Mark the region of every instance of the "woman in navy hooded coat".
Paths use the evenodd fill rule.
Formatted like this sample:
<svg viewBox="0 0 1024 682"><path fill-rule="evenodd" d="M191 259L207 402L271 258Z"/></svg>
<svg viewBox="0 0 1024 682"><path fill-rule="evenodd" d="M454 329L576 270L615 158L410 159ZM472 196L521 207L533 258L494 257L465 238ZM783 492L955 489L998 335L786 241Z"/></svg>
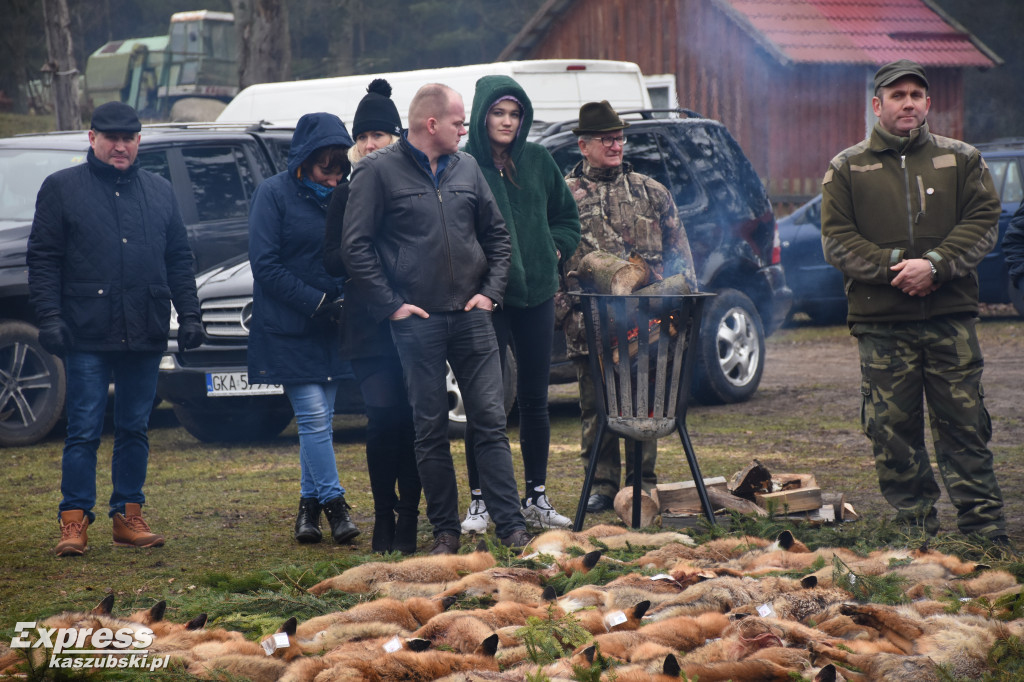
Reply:
<svg viewBox="0 0 1024 682"><path fill-rule="evenodd" d="M320 512L326 514L334 540L341 544L360 534L351 520L340 482L333 447L332 419L339 378L351 370L339 354L337 325L341 310L342 280L327 274L323 262L323 239L326 211L333 190L344 183L351 166L345 154L354 143L341 120L331 113L312 113L300 118L291 142L287 169L262 183L254 193L250 215L249 252L254 280L253 313L248 348L248 367L250 383L281 384L295 412L300 444L300 504L295 526L295 539L304 543L321 541Z"/></svg>

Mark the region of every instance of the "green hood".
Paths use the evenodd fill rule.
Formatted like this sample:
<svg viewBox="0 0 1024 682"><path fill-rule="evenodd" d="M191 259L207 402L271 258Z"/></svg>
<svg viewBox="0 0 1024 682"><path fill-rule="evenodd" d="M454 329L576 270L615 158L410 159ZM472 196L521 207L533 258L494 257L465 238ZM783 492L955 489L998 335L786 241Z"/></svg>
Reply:
<svg viewBox="0 0 1024 682"><path fill-rule="evenodd" d="M507 76L495 75L481 77L476 84L470 120L469 138L466 149L474 157L481 166L493 166L490 144L486 128L486 114L495 101L501 97L509 95L515 97L523 106L523 115L519 132L509 151L513 162L518 164L526 143L526 139L533 122L534 114L532 104L522 87L513 79Z"/></svg>

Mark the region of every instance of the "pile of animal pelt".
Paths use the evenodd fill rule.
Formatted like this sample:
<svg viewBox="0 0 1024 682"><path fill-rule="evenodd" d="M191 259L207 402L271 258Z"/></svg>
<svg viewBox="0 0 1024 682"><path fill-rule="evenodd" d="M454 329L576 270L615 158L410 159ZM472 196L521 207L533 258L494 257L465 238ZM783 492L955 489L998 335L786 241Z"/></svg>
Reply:
<svg viewBox="0 0 1024 682"><path fill-rule="evenodd" d="M169 656L170 664L198 678L307 681L388 680L677 680L724 681L980 679L994 669L988 654L1001 646L1019 646L1023 629L1021 588L1013 574L928 549L885 549L862 555L843 548L809 549L786 530L773 541L750 536L718 538L699 545L681 533L639 533L601 524L580 533L553 530L538 536L519 558L486 543L467 553L360 564L309 588L315 596L338 590L366 598L349 609L298 622L292 617L262 643L249 642L240 633L206 626L202 615L183 625L164 621L162 605L121 618L111 616L112 598L89 613L62 613L42 623L48 627L151 629L150 657ZM9 650L0 657L0 672L10 671L23 654ZM887 592L899 605L874 604L866 598ZM642 547L649 551L628 561L612 557Z"/></svg>

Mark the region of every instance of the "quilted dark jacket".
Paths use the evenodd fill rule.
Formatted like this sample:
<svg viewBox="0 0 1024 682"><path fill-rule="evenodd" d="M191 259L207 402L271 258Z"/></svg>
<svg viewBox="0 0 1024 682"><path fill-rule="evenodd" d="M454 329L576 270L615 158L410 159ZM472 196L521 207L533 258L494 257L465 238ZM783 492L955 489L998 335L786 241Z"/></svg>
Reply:
<svg viewBox="0 0 1024 682"><path fill-rule="evenodd" d="M343 281L328 274L323 263L325 220L328 198L320 199L296 177L302 163L319 148L334 145L349 147L352 142L342 122L333 113L306 114L296 127L291 143L288 169L264 181L255 191L249 217L249 253L254 279L253 313L247 356L250 381L254 383L287 384L330 383L350 374L350 365L340 356L336 324L328 317L313 317L324 295L333 300L343 292Z"/></svg>
<svg viewBox="0 0 1024 682"><path fill-rule="evenodd" d="M163 178L134 166L123 172L97 159L90 149L86 163L59 171L47 177L39 190L27 254L30 296L38 320L58 314L70 326L74 339L74 351L159 351L166 350L172 299L180 321L200 318L193 268L193 258L171 185Z"/></svg>

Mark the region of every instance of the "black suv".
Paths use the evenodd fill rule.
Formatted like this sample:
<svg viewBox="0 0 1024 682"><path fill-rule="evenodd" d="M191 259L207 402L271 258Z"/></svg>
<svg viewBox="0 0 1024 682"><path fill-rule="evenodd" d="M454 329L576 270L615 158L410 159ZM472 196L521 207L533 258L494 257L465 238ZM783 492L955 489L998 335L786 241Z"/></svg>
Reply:
<svg viewBox="0 0 1024 682"><path fill-rule="evenodd" d="M38 332L28 298L26 251L37 192L45 177L57 170L84 162L89 145L86 131L25 135L0 140L0 447L31 444L45 437L61 417L65 395L65 377L62 363L38 346ZM235 126L190 124L143 127L138 158L141 166L168 179L173 185L197 263L200 273L227 259L247 252L249 200L257 184L284 166L292 131Z"/></svg>
<svg viewBox="0 0 1024 682"><path fill-rule="evenodd" d="M707 404L746 401L756 390L764 367L764 336L777 328L788 312L791 296L781 270L775 221L765 190L739 146L721 123L681 111L687 118L654 118L655 112L622 112L635 118L627 132L626 159L640 172L653 176L671 189L690 239L702 288L719 294L706 307L694 394ZM244 256L203 273L196 279L208 343L189 353L177 353L174 338L161 366L158 394L173 405L181 424L200 440L238 440L274 436L288 424L292 413L280 386L248 385L246 367L246 344L252 305L252 273ZM574 121L549 127L534 138L549 149L566 173L580 158L575 136L568 132ZM576 381L575 371L565 356L564 335L556 332L553 353L552 382ZM450 431L456 436L466 420L460 392L450 370L448 381ZM363 409L358 389L354 385L339 390L335 411L357 413ZM507 409L514 400L515 365L510 359L505 379Z"/></svg>

